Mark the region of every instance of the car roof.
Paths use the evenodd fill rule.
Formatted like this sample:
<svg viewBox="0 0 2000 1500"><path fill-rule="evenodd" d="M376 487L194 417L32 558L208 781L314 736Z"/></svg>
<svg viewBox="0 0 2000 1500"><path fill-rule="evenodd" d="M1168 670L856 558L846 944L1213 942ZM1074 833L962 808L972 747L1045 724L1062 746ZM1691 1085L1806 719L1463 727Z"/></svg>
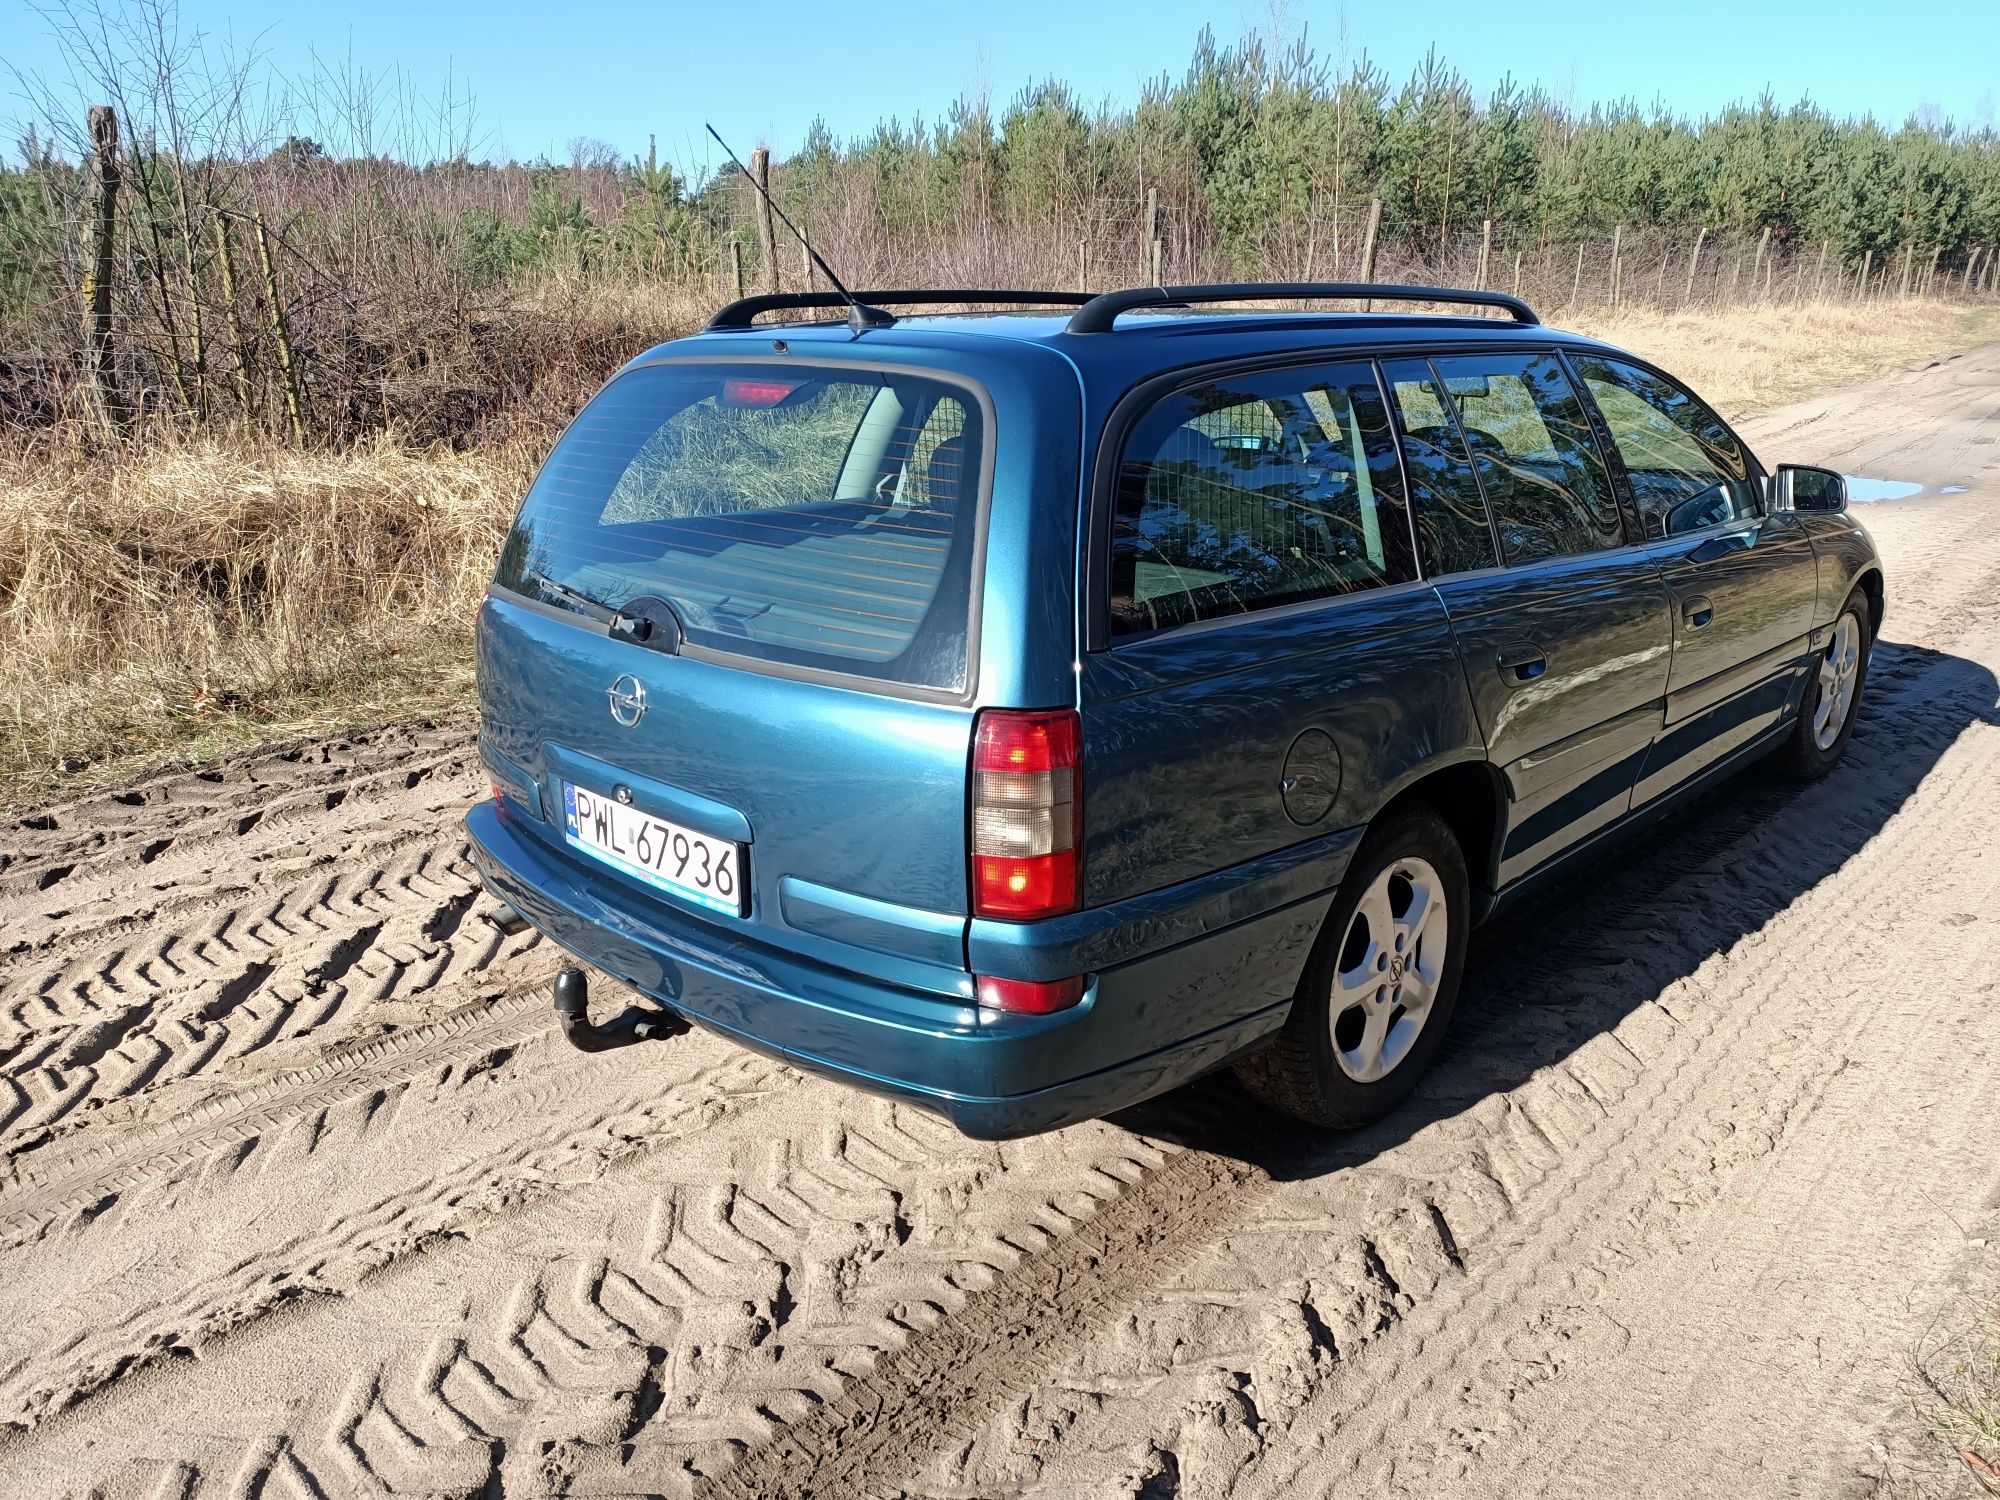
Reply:
<svg viewBox="0 0 2000 1500"><path fill-rule="evenodd" d="M1110 333L1072 333L1069 313L945 313L900 315L893 324L856 334L843 319L758 323L753 327L708 331L649 350L638 362L676 354L745 352L780 339L800 353L811 346L850 355L870 346L973 350L1003 355L1008 345L1033 345L1056 352L1070 360L1086 378L1133 378L1150 372L1216 360L1353 346L1378 352L1403 345L1421 348L1478 343L1490 347L1511 344L1546 348L1552 343L1606 349L1599 341L1546 326L1490 317L1393 312L1204 311L1152 310L1125 313Z"/></svg>

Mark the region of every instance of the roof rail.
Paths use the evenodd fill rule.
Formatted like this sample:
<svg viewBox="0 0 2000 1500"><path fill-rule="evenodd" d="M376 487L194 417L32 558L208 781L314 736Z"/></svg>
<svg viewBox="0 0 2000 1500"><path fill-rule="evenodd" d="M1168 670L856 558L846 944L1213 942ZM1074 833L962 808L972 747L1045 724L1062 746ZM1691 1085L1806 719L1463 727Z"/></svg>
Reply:
<svg viewBox="0 0 2000 1500"><path fill-rule="evenodd" d="M1270 282L1141 287L1105 293L1087 301L1071 319L1067 331L1076 334L1111 332L1120 313L1146 308L1166 308L1202 303L1237 302L1270 299L1348 299L1453 303L1497 307L1510 312L1519 324L1539 325L1541 320L1532 307L1522 299L1500 292L1416 285L1339 282Z"/></svg>
<svg viewBox="0 0 2000 1500"><path fill-rule="evenodd" d="M1092 302L1094 294L1085 292L1009 289L895 289L854 293L855 301L864 306L931 304L986 304L1082 307ZM748 329L763 313L787 310L848 307L846 299L836 292L810 291L751 295L734 300L718 310L704 326L703 332Z"/></svg>

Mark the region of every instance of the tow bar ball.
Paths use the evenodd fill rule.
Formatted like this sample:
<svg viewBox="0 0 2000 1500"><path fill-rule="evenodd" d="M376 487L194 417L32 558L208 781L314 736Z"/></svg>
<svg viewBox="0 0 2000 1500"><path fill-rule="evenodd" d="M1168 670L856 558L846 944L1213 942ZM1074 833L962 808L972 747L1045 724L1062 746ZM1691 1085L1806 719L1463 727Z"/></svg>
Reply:
<svg viewBox="0 0 2000 1500"><path fill-rule="evenodd" d="M629 1011L600 1027L592 1023L589 1016L588 977L583 969L567 965L556 976L553 987L553 1006L564 1035L571 1044L584 1052L597 1052L645 1041L655 1036L670 1035L683 1028L670 1012L649 1016L639 1011Z"/></svg>

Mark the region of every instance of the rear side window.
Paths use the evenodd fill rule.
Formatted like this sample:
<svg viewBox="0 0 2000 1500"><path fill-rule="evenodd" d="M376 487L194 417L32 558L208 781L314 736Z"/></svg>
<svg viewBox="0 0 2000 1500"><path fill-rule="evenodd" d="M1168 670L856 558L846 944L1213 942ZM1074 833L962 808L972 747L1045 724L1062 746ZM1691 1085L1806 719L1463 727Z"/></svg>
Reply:
<svg viewBox="0 0 2000 1500"><path fill-rule="evenodd" d="M1163 399L1132 429L1122 455L1111 551L1111 618L1113 635L1129 635L1412 580L1416 577L1407 509L1387 415L1372 368L1366 362L1233 375L1182 389Z"/></svg>
<svg viewBox="0 0 2000 1500"><path fill-rule="evenodd" d="M1514 564L1617 547L1625 541L1619 509L1581 403L1556 356L1489 354L1438 358L1432 363L1455 409L1496 526L1505 562Z"/></svg>
<svg viewBox="0 0 2000 1500"><path fill-rule="evenodd" d="M503 550L496 583L547 603L595 614L666 603L692 644L757 658L934 689L959 690L966 685L972 554L976 531L982 433L978 404L962 387L900 373L744 364L650 366L621 375L592 402L560 440L531 488Z"/></svg>
<svg viewBox="0 0 2000 1500"><path fill-rule="evenodd" d="M1443 393L1427 360L1387 360L1382 369L1391 394L1428 571L1436 576L1496 566L1494 542L1481 487Z"/></svg>
<svg viewBox="0 0 2000 1500"><path fill-rule="evenodd" d="M1744 449L1725 424L1696 397L1662 377L1626 362L1582 355L1574 363L1603 418L1629 480L1646 536L1668 537L1759 514Z"/></svg>

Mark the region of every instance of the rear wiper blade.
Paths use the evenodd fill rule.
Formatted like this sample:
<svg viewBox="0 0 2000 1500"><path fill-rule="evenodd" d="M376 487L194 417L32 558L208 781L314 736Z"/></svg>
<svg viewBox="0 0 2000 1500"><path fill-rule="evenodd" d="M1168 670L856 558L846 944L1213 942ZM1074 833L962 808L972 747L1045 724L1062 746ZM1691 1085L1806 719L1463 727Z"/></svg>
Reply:
<svg viewBox="0 0 2000 1500"><path fill-rule="evenodd" d="M617 614L616 610L591 596L530 569L522 574L523 581L531 584L543 595L550 596L576 610L608 624Z"/></svg>

